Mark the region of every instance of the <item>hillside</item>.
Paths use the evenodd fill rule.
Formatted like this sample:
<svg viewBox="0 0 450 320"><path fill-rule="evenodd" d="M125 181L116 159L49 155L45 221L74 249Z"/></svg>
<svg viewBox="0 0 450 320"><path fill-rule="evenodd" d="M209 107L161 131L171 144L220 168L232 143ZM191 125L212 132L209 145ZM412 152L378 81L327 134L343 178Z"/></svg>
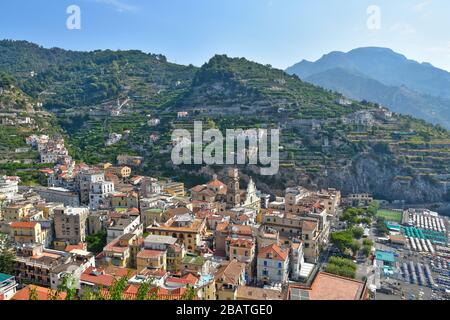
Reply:
<svg viewBox="0 0 450 320"><path fill-rule="evenodd" d="M287 113L298 119L322 119L339 116L357 109L354 105L343 107L336 102L343 96L334 93L328 92L302 81L297 76L289 76L285 72L241 58L230 58L224 55L216 55L197 72L190 89L176 101L175 108L215 114L219 113L230 114L237 112L241 114L256 114L260 116L275 115L281 113Z"/></svg>
<svg viewBox="0 0 450 320"><path fill-rule="evenodd" d="M376 102L384 106L389 106L390 110L399 113L410 115L427 121L434 124L440 124L446 127L450 127L450 113L445 111L450 105L449 101L439 98L419 93L404 86L401 87L389 86L368 77L364 75L341 68L334 68L320 73L314 74L306 78L305 81L343 94L348 97L359 101L366 100Z"/></svg>
<svg viewBox="0 0 450 320"><path fill-rule="evenodd" d="M358 48L347 53L339 52L332 52L325 55L320 59L314 62L304 60L286 70L289 74L295 74L307 81L325 88L338 91L354 99L367 100L382 104L397 112L417 117L436 124L440 124L450 129L450 73L426 63L421 63L411 60L389 49L381 48Z"/></svg>
<svg viewBox="0 0 450 320"><path fill-rule="evenodd" d="M300 184L315 187L338 187L345 193L356 192L370 192L381 198L414 202L450 201L450 132L413 118L392 113L374 103L349 101L340 94L310 84L276 69L240 58L232 58L222 55L215 56L200 68L172 64L159 55L151 55L136 51L95 51L65 66L51 66L36 76L16 82L18 86L31 95L30 101L41 101L47 110L52 110L57 116L58 124L65 132L72 155L77 159L93 164L103 161L114 161L117 155L123 153L143 155L146 160L139 173L186 179L187 184L203 179L206 172L211 172L213 168L194 166L174 168L170 160L171 133L174 128L192 128L193 120L203 120L204 127L230 128L281 127L281 169L279 175L271 177L254 176L263 191L280 194L285 187ZM116 83L116 91L100 90L84 86L93 75L110 89ZM111 133L123 134L123 140L107 146L105 142ZM177 119L177 111L189 111L189 118ZM162 121L155 126L146 123L149 118L157 118ZM254 167L242 167L243 172L250 173ZM8 105L9 110L15 103L11 101Z"/></svg>

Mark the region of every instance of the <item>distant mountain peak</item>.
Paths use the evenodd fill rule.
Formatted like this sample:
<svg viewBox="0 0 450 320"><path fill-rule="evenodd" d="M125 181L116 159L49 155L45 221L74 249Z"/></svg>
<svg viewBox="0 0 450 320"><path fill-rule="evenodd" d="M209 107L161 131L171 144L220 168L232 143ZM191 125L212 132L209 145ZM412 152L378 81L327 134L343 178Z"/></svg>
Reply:
<svg viewBox="0 0 450 320"><path fill-rule="evenodd" d="M346 53L338 51L333 51L324 55L315 62L307 62L303 61L287 69L287 73L296 75L305 80L328 89L337 91L356 99L363 99L384 104L396 111L414 115L435 123L440 123L450 128L450 73L444 70L439 69L426 62L420 63L390 49L381 47L362 47L351 50ZM440 118L435 116L437 109L441 114ZM432 118L427 117L431 114Z"/></svg>

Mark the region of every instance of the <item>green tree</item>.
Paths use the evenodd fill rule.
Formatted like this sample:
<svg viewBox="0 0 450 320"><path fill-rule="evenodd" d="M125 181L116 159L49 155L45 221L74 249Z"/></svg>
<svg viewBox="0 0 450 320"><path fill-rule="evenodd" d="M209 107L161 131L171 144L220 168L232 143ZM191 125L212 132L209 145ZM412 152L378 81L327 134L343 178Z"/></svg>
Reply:
<svg viewBox="0 0 450 320"><path fill-rule="evenodd" d="M355 239L361 239L364 233L364 229L360 227L353 227L351 230L352 234Z"/></svg>
<svg viewBox="0 0 450 320"><path fill-rule="evenodd" d="M86 237L86 241L88 245L88 251L92 252L97 254L98 253L102 252L107 243L107 232L103 230L103 231L100 232L96 234L92 235Z"/></svg>
<svg viewBox="0 0 450 320"><path fill-rule="evenodd" d="M347 230L345 231L335 232L331 233L330 238L332 243L343 253L344 253L345 249L350 248L353 242L353 237L351 231Z"/></svg>
<svg viewBox="0 0 450 320"><path fill-rule="evenodd" d="M29 296L29 300L34 300L34 301L38 300L38 296L36 287L30 285L28 286L29 292L28 291Z"/></svg>
<svg viewBox="0 0 450 320"><path fill-rule="evenodd" d="M149 294L151 287L152 281L148 280L144 281L143 281L139 286L136 297L136 300L145 300L149 299Z"/></svg>
<svg viewBox="0 0 450 320"><path fill-rule="evenodd" d="M190 285L188 285L185 292L182 297L182 300L194 300L196 296L197 293L194 287Z"/></svg>
<svg viewBox="0 0 450 320"><path fill-rule="evenodd" d="M108 291L109 295L109 300L124 300L124 296L123 295L125 290L127 286L128 278L129 277L125 276L119 279L115 279Z"/></svg>
<svg viewBox="0 0 450 320"><path fill-rule="evenodd" d="M7 236L3 234L0 234L0 273L11 275L14 273L14 262L15 256L12 250L10 241L9 240Z"/></svg>
<svg viewBox="0 0 450 320"><path fill-rule="evenodd" d="M389 229L387 227L385 223L385 219L383 218L379 218L377 219L376 228L378 233L382 235L387 235L389 233Z"/></svg>
<svg viewBox="0 0 450 320"><path fill-rule="evenodd" d="M371 255L372 246L364 245L361 251L362 251L362 252L365 257L369 257L370 253Z"/></svg>

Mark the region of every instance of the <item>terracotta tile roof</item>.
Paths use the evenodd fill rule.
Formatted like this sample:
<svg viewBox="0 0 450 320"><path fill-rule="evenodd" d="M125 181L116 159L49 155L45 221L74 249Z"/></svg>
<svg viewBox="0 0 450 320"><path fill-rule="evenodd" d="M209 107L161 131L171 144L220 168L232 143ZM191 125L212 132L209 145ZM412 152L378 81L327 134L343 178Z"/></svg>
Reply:
<svg viewBox="0 0 450 320"><path fill-rule="evenodd" d="M35 227L38 223L36 222L12 222L10 226L12 228L21 228L34 229Z"/></svg>
<svg viewBox="0 0 450 320"><path fill-rule="evenodd" d="M49 296L51 289L33 285L29 285L18 291L16 293L12 298L12 300L29 300L30 298L30 288L36 290L37 300L49 300ZM66 297L66 293L62 292L58 295L60 300L64 300Z"/></svg>
<svg viewBox="0 0 450 320"><path fill-rule="evenodd" d="M276 290L266 289L256 287L242 286L238 286L237 291L237 299L254 300L285 300L285 296L286 295L281 292Z"/></svg>
<svg viewBox="0 0 450 320"><path fill-rule="evenodd" d="M65 252L69 252L69 253L73 250L85 250L87 249L87 245L84 243L80 243L77 245L67 245L65 249L64 250Z"/></svg>
<svg viewBox="0 0 450 320"><path fill-rule="evenodd" d="M175 208L171 208L167 210L167 213L171 216L184 215L182 214L190 213L190 210L184 207L179 207Z"/></svg>
<svg viewBox="0 0 450 320"><path fill-rule="evenodd" d="M114 276L113 276L109 274L105 274L104 270L100 268L89 267L89 268L85 270L85 272L81 274L80 279L81 281L91 283L95 285L100 286L108 287L112 285L115 279ZM98 274L94 274L94 272L98 272Z"/></svg>
<svg viewBox="0 0 450 320"><path fill-rule="evenodd" d="M156 300L181 300L187 289L183 287L182 288L178 288L174 290L170 290L163 288L154 288L150 289L148 293L148 297L155 295ZM137 295L138 290L138 286L132 284L127 286L124 291L123 296L123 300L135 300ZM110 294L108 290L103 289L101 292L102 296L106 298L109 297Z"/></svg>
<svg viewBox="0 0 450 320"><path fill-rule="evenodd" d="M190 273L187 274L182 277L182 278L188 281L192 284L196 284L198 282L198 278L194 275Z"/></svg>
<svg viewBox="0 0 450 320"><path fill-rule="evenodd" d="M231 227L230 232L234 234L250 236L252 236L252 228L249 226L233 224Z"/></svg>
<svg viewBox="0 0 450 320"><path fill-rule="evenodd" d="M288 257L289 251L288 249L284 250L279 247L279 246L275 244L271 244L271 245L261 248L259 253L258 254L258 258L285 261ZM270 258L268 258L268 253L270 256Z"/></svg>
<svg viewBox="0 0 450 320"><path fill-rule="evenodd" d="M180 278L174 277L167 278L166 282L177 283L187 285L187 284L194 285L198 282L198 278L193 275L190 273L188 273L188 274Z"/></svg>
<svg viewBox="0 0 450 320"><path fill-rule="evenodd" d="M165 251L153 250L143 249L145 250L141 250L137 255L137 258L156 258L164 255Z"/></svg>
<svg viewBox="0 0 450 320"><path fill-rule="evenodd" d="M117 278L126 277L124 276L131 277L137 274L137 272L136 270L127 268L110 265L111 266L106 267L105 269L105 273L113 276Z"/></svg>
<svg viewBox="0 0 450 320"><path fill-rule="evenodd" d="M247 215L243 214L239 216L238 219L238 220L243 222L247 221L251 220L250 219Z"/></svg>
<svg viewBox="0 0 450 320"><path fill-rule="evenodd" d="M208 187L214 188L225 187L226 187L226 184L217 179L215 179L207 183Z"/></svg>
<svg viewBox="0 0 450 320"><path fill-rule="evenodd" d="M199 192L206 188L206 186L204 185L197 185L190 189L193 192Z"/></svg>
<svg viewBox="0 0 450 320"><path fill-rule="evenodd" d="M302 222L302 229L305 230L311 231L316 229L317 227L317 222L310 221L304 220Z"/></svg>
<svg viewBox="0 0 450 320"><path fill-rule="evenodd" d="M252 239L242 238L233 238L229 237L226 239L230 242L230 246L234 246L247 248L251 248L254 246L254 242Z"/></svg>
<svg viewBox="0 0 450 320"><path fill-rule="evenodd" d="M218 223L216 227L216 231L220 232L225 231L229 224L229 222L227 221L223 221L225 222Z"/></svg>
<svg viewBox="0 0 450 320"><path fill-rule="evenodd" d="M216 281L228 284L237 285L241 276L245 270L246 265L243 263L238 262L234 260L219 268L219 269L215 276Z"/></svg>
<svg viewBox="0 0 450 320"><path fill-rule="evenodd" d="M365 285L363 282L352 279L339 276L322 272L319 272L315 278L310 288L303 288L300 286L293 286L289 289L295 288L303 290L309 293L309 300L356 300L365 299Z"/></svg>

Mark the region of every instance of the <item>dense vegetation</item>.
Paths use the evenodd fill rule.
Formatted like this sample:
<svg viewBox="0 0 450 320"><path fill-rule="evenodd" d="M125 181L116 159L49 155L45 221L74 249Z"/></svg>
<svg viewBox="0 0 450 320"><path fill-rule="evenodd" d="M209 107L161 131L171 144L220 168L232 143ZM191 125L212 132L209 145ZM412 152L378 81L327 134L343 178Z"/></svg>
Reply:
<svg viewBox="0 0 450 320"><path fill-rule="evenodd" d="M70 152L75 159L93 164L102 161L114 161L118 154L143 155L147 161L137 172L173 176L174 172L191 181L199 179L197 166L174 169L169 160L171 144L170 135L174 128L192 129L192 120L202 120L206 127L217 127L223 131L228 128L278 127L282 128L281 145L280 174L269 181L264 177L255 177L264 191L281 192L286 186L298 184L314 187L336 187L345 192L369 192L378 197L390 200L400 199L416 202L440 201L448 197L446 185L450 168L450 134L446 130L409 117L394 115L389 119L379 115L379 106L365 101L341 103L342 95L313 86L268 65L263 65L240 58L232 58L222 55L216 56L200 68L171 64L164 56L134 51L111 51L75 52L58 49L47 49L26 42L0 41L0 71L7 72L17 79L15 83L28 97L28 101L42 102L45 109L53 111L58 121L44 113L37 117L41 133L61 127L67 139ZM37 157L35 153L13 154L13 149L24 146L23 137L32 130L0 126L0 148L6 150L7 160L16 159L21 162ZM111 133L123 134L123 140L107 147L105 142ZM14 105L26 106L9 94L8 109L14 109ZM186 119L177 119L176 111L189 111L190 117ZM151 118L160 118L161 124L152 127L146 123ZM369 124L359 120L361 116L374 118ZM11 78L2 76L2 82L9 83Z"/></svg>
<svg viewBox="0 0 450 320"><path fill-rule="evenodd" d="M325 268L326 272L349 278L355 278L356 274L357 265L351 260L339 257L333 257L335 256L329 258L329 260Z"/></svg>
<svg viewBox="0 0 450 320"><path fill-rule="evenodd" d="M92 252L96 254L102 252L107 243L107 235L106 231L102 231L96 234L87 236L86 239L87 244L88 248L87 247L88 251Z"/></svg>

